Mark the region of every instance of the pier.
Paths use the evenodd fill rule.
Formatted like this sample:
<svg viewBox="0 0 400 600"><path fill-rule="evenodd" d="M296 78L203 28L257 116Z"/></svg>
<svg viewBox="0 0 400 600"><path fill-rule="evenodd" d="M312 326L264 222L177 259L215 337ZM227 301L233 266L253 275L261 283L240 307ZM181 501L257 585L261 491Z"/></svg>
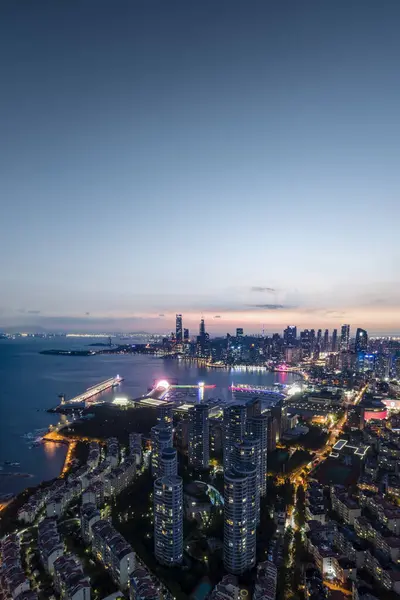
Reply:
<svg viewBox="0 0 400 600"><path fill-rule="evenodd" d="M75 397L68 400L65 400L64 396L61 396L61 402L60 406L82 403L86 405L86 403L90 404L94 402L92 399L99 394L111 388L115 387L120 384L124 380L118 375L108 379L88 388L85 392Z"/></svg>

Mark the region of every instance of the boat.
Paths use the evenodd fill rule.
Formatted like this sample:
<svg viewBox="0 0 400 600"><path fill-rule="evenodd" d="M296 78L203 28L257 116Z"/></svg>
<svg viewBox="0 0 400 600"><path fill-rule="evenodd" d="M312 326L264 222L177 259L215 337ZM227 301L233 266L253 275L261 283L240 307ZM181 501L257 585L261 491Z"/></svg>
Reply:
<svg viewBox="0 0 400 600"><path fill-rule="evenodd" d="M7 466L15 467L19 467L21 463L17 462L4 461L4 463L3 464Z"/></svg>

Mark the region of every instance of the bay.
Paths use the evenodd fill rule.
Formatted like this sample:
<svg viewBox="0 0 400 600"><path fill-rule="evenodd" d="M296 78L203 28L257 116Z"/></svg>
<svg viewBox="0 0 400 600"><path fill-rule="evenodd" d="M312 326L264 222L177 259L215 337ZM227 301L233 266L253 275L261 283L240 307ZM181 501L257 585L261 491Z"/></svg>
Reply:
<svg viewBox="0 0 400 600"><path fill-rule="evenodd" d="M100 355L84 357L41 355L40 350L59 349L88 349L88 345L104 340L85 338L60 338L52 339L30 338L19 338L15 340L0 340L0 464L5 472L13 471L32 474L32 478L12 477L0 477L0 493L17 493L27 487L57 476L61 470L67 448L63 445L45 444L30 448L31 441L25 437L58 422L59 417L45 412L58 404L58 395L64 393L68 399L83 392L87 387L118 374L125 379L118 388L103 393L102 399L109 402L116 396L136 398L147 392L156 379L175 379L180 384L196 384L201 381L217 387L205 391L205 397L229 399L232 395L228 387L233 383L244 383L256 385L271 385L275 382L290 383L296 379L295 375L262 371L252 372L241 370L212 369L184 361L170 360L141 355ZM4 461L20 463L18 467L5 466Z"/></svg>

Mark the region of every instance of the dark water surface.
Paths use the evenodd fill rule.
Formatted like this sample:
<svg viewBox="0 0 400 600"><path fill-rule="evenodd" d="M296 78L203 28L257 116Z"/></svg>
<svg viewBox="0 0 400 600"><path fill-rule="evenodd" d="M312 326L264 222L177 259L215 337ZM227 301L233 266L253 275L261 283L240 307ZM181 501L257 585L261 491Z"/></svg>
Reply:
<svg viewBox="0 0 400 600"><path fill-rule="evenodd" d="M100 340L61 338L57 340L36 339L0 340L0 465L5 473L12 471L32 474L33 478L0 477L0 493L21 491L26 487L57 476L62 466L66 451L65 445L44 444L31 448L29 440L23 435L38 430L58 421L59 416L49 414L45 410L58 404L58 394L63 393L69 398L81 393L90 386L119 373L125 380L118 388L104 393L102 398L109 400L114 396L138 397L145 393L155 379L174 378L181 384L195 384L202 380L207 384L216 384L216 389L206 391L211 397L228 398L230 393L228 388L232 382L271 385L275 382L289 383L296 377L289 374L221 370L211 369L180 361L133 355L104 355L84 357L52 356L38 354L42 349L86 349L89 343ZM19 467L4 466L4 461L19 462Z"/></svg>

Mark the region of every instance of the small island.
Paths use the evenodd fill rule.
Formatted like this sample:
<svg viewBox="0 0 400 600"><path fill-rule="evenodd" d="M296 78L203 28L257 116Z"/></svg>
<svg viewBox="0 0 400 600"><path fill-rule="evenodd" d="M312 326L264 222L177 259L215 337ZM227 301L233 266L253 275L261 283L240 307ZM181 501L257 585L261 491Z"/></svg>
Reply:
<svg viewBox="0 0 400 600"><path fill-rule="evenodd" d="M44 350L40 351L40 354L46 355L67 356L91 356L96 354L97 353L92 350L63 350L52 349L48 350Z"/></svg>

